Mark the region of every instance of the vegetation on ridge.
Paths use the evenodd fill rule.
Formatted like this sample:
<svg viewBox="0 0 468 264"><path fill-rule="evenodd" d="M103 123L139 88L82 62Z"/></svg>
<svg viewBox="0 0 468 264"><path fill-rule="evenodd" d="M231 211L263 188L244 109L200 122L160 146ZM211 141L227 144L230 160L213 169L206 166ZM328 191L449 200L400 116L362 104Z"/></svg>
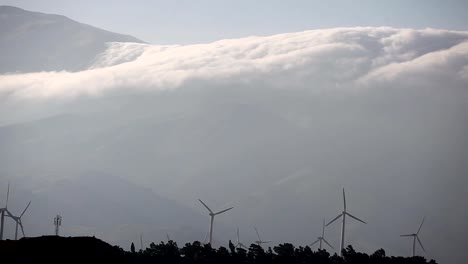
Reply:
<svg viewBox="0 0 468 264"><path fill-rule="evenodd" d="M266 250L253 243L248 249L236 248L230 241L228 248L223 247L213 248L209 245L196 241L192 243L187 243L180 249L175 241L161 242L159 244L151 243L147 249L136 251L134 244L130 253L117 246L112 246L98 239L91 237L68 237L44 236L33 238L24 238L17 241L0 241L0 254L3 260L7 260L11 263L145 263L182 264L211 264L225 263L262 264L266 263L277 264L306 264L396 264L437 264L434 260L427 261L424 257L387 257L384 250L380 249L370 255L354 251L353 246L348 246L343 252L343 258L336 254L332 255L325 250L313 250L309 247L296 247L289 243L280 244Z"/></svg>

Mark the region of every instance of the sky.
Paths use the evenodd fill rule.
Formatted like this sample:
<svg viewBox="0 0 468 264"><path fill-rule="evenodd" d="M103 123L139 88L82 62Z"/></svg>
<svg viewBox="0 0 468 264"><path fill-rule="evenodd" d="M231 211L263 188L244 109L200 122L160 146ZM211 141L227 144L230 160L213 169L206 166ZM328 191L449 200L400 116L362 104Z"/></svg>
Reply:
<svg viewBox="0 0 468 264"><path fill-rule="evenodd" d="M341 1L301 0L284 1L276 0L261 0L255 1L243 0L227 1L207 0L193 1L185 0L171 1L119 0L113 1L107 0L97 1L89 0L73 1L51 0L0 0L0 5L12 5L32 11L60 14L84 23L115 32L131 35L153 44L183 44L206 43L222 39L244 37L254 35L270 35L280 33L337 27L370 26L386 26L412 28L434 28L460 30L468 30L468 1L462 0L437 1L433 0L404 0L382 1L365 0L357 1L345 0Z"/></svg>

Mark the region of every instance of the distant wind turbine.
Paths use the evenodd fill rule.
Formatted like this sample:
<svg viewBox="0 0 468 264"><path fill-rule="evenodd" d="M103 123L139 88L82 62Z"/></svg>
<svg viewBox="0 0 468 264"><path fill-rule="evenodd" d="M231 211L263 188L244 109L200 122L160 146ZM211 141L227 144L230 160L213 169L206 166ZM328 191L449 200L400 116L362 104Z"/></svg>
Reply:
<svg viewBox="0 0 468 264"><path fill-rule="evenodd" d="M5 216L6 212L9 216L10 214L8 210L8 201L9 195L10 183L8 182L7 192L7 196L5 206L4 208L0 208L0 240L3 240L4 230L4 226Z"/></svg>
<svg viewBox="0 0 468 264"><path fill-rule="evenodd" d="M344 248L345 232L345 224L346 216L348 216L355 219L356 220L365 224L367 223L364 221L352 215L346 211L346 201L344 187L343 189L343 196L344 208L341 214L340 214L335 218L329 222L326 226L328 226L335 221L340 218L342 218L342 228L341 232L340 251L340 256L342 256L342 252Z"/></svg>
<svg viewBox="0 0 468 264"><path fill-rule="evenodd" d="M330 248L334 249L333 246L330 245L324 237L325 227L325 220L323 220L322 233L322 234L316 241L309 245L311 246L311 247L317 243L319 243L319 249L322 249L322 242L325 242Z"/></svg>
<svg viewBox="0 0 468 264"><path fill-rule="evenodd" d="M202 244L204 245L208 244L206 243L208 238L209 232L209 231L208 229L206 233Z"/></svg>
<svg viewBox="0 0 468 264"><path fill-rule="evenodd" d="M12 215L8 210L9 217L13 219L16 223L15 232L15 240L19 239L18 238L18 226L21 227L21 232L22 230L23 237L25 237L24 227L23 226L21 218L25 213L29 207L31 203L31 200L23 211L20 216L16 216Z"/></svg>
<svg viewBox="0 0 468 264"><path fill-rule="evenodd" d="M215 213L200 199L198 199L209 212L210 218L210 225L209 242L211 246L212 244L213 230L213 226L214 218L215 216L223 213L232 209L234 208L232 207L228 208L221 211Z"/></svg>
<svg viewBox="0 0 468 264"><path fill-rule="evenodd" d="M258 240L254 242L259 246L261 246L261 244L269 243L272 241L262 241L260 237L259 233L256 227L253 228L255 229L258 239Z"/></svg>
<svg viewBox="0 0 468 264"><path fill-rule="evenodd" d="M240 247L247 249L249 248L246 246L241 242L240 243L239 228L237 228L237 242L235 246L237 248L242 248Z"/></svg>
<svg viewBox="0 0 468 264"><path fill-rule="evenodd" d="M140 234L140 248L142 252L143 250L143 236L142 238L143 234L141 232Z"/></svg>
<svg viewBox="0 0 468 264"><path fill-rule="evenodd" d="M417 233L402 235L400 236L403 237L413 237L412 254L413 258L415 255L416 239L425 253L425 250L420 239L419 238L419 233L425 220L425 218L424 217L418 229Z"/></svg>

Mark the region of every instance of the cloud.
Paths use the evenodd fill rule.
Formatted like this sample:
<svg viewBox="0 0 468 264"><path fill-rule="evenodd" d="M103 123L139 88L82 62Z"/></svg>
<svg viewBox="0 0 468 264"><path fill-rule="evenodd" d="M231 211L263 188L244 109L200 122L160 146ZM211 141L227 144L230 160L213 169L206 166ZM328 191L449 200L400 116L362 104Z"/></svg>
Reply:
<svg viewBox="0 0 468 264"><path fill-rule="evenodd" d="M426 83L428 77L443 77L443 81L458 82L467 82L468 32L428 29L417 30L382 27L376 28L365 27L361 28L343 28L316 30L263 37L254 36L240 39L228 39L207 44L180 46L164 46L130 43L110 43L108 49L97 58L88 70L73 73L67 72L43 72L23 74L0 75L0 96L19 99L36 99L102 95L108 91L125 90L161 90L177 88L195 80L228 82L252 82L260 80L272 86L302 87L307 82L314 82L316 89L326 89L336 87L358 87L380 82L401 82L409 78L414 82L422 81Z"/></svg>

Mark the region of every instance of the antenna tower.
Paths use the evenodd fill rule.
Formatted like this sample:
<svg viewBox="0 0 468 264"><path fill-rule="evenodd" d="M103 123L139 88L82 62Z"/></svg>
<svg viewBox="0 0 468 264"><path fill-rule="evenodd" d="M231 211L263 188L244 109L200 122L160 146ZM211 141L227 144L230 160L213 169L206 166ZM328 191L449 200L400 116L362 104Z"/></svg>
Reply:
<svg viewBox="0 0 468 264"><path fill-rule="evenodd" d="M55 235L58 236L59 236L59 228L61 225L62 217L59 215L57 215L54 219L55 231Z"/></svg>

